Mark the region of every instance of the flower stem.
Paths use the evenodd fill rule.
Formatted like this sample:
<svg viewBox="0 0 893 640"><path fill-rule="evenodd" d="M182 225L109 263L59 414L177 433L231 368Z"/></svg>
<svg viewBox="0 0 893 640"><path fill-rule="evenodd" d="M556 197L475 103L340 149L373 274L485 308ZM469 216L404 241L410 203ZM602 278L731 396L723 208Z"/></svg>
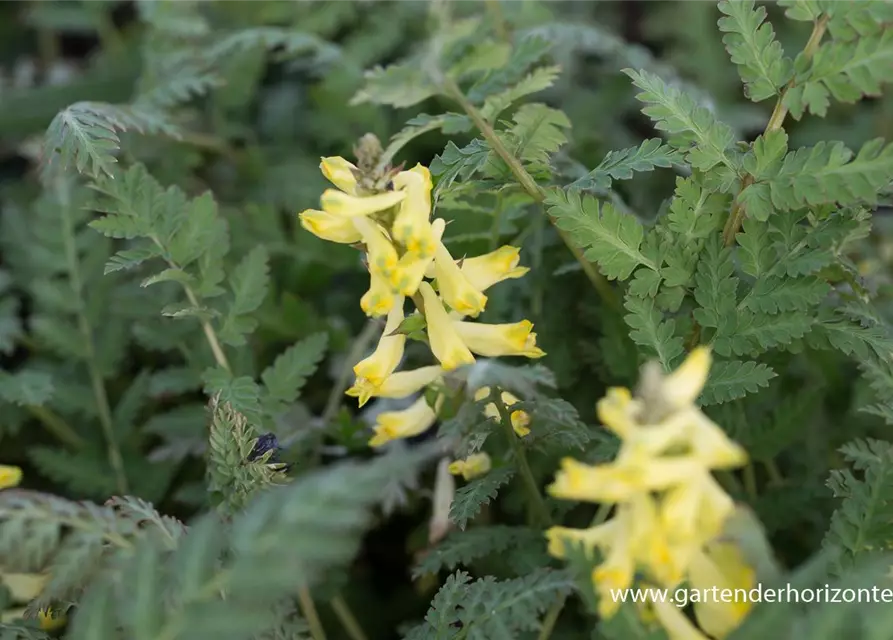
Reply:
<svg viewBox="0 0 893 640"><path fill-rule="evenodd" d="M336 595L330 602L335 613L341 622L345 630L352 640L368 640L364 632L341 595Z"/></svg>
<svg viewBox="0 0 893 640"><path fill-rule="evenodd" d="M32 405L27 405L28 411L42 423L46 429L62 442L76 450L83 447L84 442L80 435L66 422L59 416L44 406Z"/></svg>
<svg viewBox="0 0 893 640"><path fill-rule="evenodd" d="M746 215L746 211L740 201L736 201L724 228L722 236L725 246L731 246L734 242ZM787 93L795 84L793 77L779 95L775 106L765 130L764 134L781 129L788 110L783 101ZM822 15L814 24L812 33L804 48L803 53L804 60L810 60L819 46L826 30L829 19L827 15ZM755 182L752 175L747 175L742 182L741 192Z"/></svg>
<svg viewBox="0 0 893 640"><path fill-rule="evenodd" d="M553 605L543 620L540 632L537 637L537 640L548 640L562 611L566 601L566 597L563 596L560 600Z"/></svg>
<svg viewBox="0 0 893 640"><path fill-rule="evenodd" d="M526 193L541 205L545 199L545 193L516 157L503 144L492 127L473 104L469 101L458 86L452 79L445 77L443 81L446 93L457 102L473 122L492 149L508 166L510 170ZM620 304L613 289L602 274L585 257L580 249L576 247L564 231L557 226L554 219L547 214L559 236L578 262L596 290L605 302L616 309L620 309Z"/></svg>
<svg viewBox="0 0 893 640"><path fill-rule="evenodd" d="M298 596L303 617L304 617L308 624L311 636L315 640L326 640L326 636L310 593L308 587L301 587L298 591Z"/></svg>
<svg viewBox="0 0 893 640"><path fill-rule="evenodd" d="M503 402L499 391L494 388L489 399L494 403L499 413L501 423L509 440L520 474L530 499L530 506L540 525L547 528L552 524L550 514L529 466L524 448L514 431L509 411Z"/></svg>
<svg viewBox="0 0 893 640"><path fill-rule="evenodd" d="M128 484L123 459L116 439L112 415L103 377L98 364L92 327L86 313L83 297L83 284L76 244L74 224L71 214L70 194L66 184L60 180L56 183L55 188L59 203L63 239L71 290L77 302L76 312L78 327L83 343L83 351L93 392L100 424L106 441L108 461L115 477L117 491L122 495L128 494Z"/></svg>

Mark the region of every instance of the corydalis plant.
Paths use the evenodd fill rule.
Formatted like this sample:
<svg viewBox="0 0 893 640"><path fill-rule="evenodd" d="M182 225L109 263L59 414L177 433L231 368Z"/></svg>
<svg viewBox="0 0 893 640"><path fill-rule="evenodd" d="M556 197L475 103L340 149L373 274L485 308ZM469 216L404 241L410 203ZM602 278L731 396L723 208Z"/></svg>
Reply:
<svg viewBox="0 0 893 640"><path fill-rule="evenodd" d="M378 167L381 151L368 135L357 148L357 166L342 158L323 158L320 167L324 175L338 188L325 191L320 198L321 210L305 210L300 215L302 226L324 240L362 246L370 276L370 290L361 298L360 306L369 317L387 316L383 334L374 353L354 366L356 381L346 394L357 397L361 407L372 397L403 398L442 381L447 373L475 362L475 354L488 357L513 356L540 358L546 354L537 346L531 321L495 325L469 321L484 311L488 299L484 292L498 282L522 277L529 269L518 266L520 249L506 245L485 255L455 260L441 239L447 222L441 218L431 219L431 175L421 164L406 172L386 167L379 179L365 167ZM370 446L378 447L393 440L415 436L428 430L434 424L445 395L436 393L432 407L425 396L420 396L408 409L379 414ZM404 355L406 339L425 330L425 339L440 364L407 371L396 372ZM418 311L406 318L404 309L406 297L411 299Z"/></svg>

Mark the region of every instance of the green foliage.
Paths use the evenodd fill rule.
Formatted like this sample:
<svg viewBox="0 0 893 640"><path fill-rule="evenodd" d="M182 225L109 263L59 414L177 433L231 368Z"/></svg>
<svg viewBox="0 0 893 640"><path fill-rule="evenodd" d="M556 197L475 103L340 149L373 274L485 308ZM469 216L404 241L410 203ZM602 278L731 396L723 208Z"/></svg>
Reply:
<svg viewBox="0 0 893 640"><path fill-rule="evenodd" d="M698 345L711 347L712 363L697 404L748 453L750 465L721 479L738 506L723 535L741 550L762 584L881 586L891 537L889 424L893 424L893 321L889 211L893 153L889 138L893 8L883 1L781 0L780 9L748 0L647 3L308 3L138 2L129 14L108 3L46 3L0 11L3 162L0 192L0 463L22 466L25 488L0 491L0 579L12 572L44 573L49 582L30 602L0 600L4 612L25 606L25 621L3 614L0 638L48 638L33 618L42 606L68 612L63 638L235 638L279 640L350 636L378 640L403 627L406 638L664 638L658 624L627 604L611 619L596 619L592 552L569 553L567 573L545 551L547 526L585 527L605 506L544 497L563 457L599 465L617 456L619 438L595 424L595 405L609 387L635 387L648 360L671 372ZM359 300L370 284L361 246L322 242L295 215L320 206L320 160L334 155L362 164L362 185L385 189L389 170L423 164L433 174L433 215L448 221L443 241L456 261L515 246L529 274L488 287L483 323L533 322L544 359L486 358L442 376L436 430L371 453L367 444L376 418L393 400L374 397L362 408L342 392L353 383L353 367L375 348L381 322L363 323ZM888 615L858 603L814 605L753 607L729 638L891 636ZM474 395L484 386L516 394L531 432L520 438ZM432 364L418 341L425 314L415 314L398 330L410 337L400 356L401 371ZM475 454L489 455L491 470L470 480L444 475L448 463ZM370 131L386 141L367 167L351 153Z"/></svg>
<svg viewBox="0 0 893 640"><path fill-rule="evenodd" d="M539 628L538 615L570 590L572 583L566 574L553 570L540 570L525 577L501 582L491 577L472 581L468 574L460 571L449 577L432 602L432 606L423 624L410 631L405 637L409 639L427 638L434 634L438 637L452 638L461 636L471 638L513 638L524 631L535 631Z"/></svg>

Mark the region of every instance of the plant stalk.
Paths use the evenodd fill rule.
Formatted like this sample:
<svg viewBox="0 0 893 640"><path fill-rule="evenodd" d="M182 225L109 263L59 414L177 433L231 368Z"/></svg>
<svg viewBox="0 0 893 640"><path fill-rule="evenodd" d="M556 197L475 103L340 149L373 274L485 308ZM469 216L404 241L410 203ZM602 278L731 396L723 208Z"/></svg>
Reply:
<svg viewBox="0 0 893 640"><path fill-rule="evenodd" d="M341 595L337 595L329 602L345 630L352 640L367 640L365 633Z"/></svg>
<svg viewBox="0 0 893 640"><path fill-rule="evenodd" d="M128 494L128 484L122 456L116 439L111 411L102 375L97 364L95 345L90 324L85 311L83 300L83 285L75 240L74 225L70 215L69 193L64 184L59 181L56 185L56 192L59 199L64 244L71 289L77 301L77 319L79 331L83 340L84 353L100 423L106 441L108 461L115 476L117 491L122 495Z"/></svg>
<svg viewBox="0 0 893 640"><path fill-rule="evenodd" d="M508 166L514 176L526 193L541 205L545 199L545 192L525 169L522 164L503 144L490 124L486 121L478 110L468 99L452 79L444 78L444 88L449 96L455 100L476 126L490 146ZM571 252L596 290L605 302L617 310L621 307L614 291L604 276L585 257L580 249L576 247L564 231L555 224L555 219L547 213L548 218L555 228L559 236Z"/></svg>
<svg viewBox="0 0 893 640"><path fill-rule="evenodd" d="M779 95L773 111L765 129L764 135L782 128L788 109L784 104L784 100L787 93L795 84L795 79L792 78ZM723 230L723 241L726 246L732 246L746 215L743 205L737 200ZM819 46L826 30L829 18L823 14L814 24L813 30L803 50L803 55L806 60L810 60ZM755 182L752 175L747 175L744 179L739 194Z"/></svg>
<svg viewBox="0 0 893 640"><path fill-rule="evenodd" d="M503 402L499 391L495 387L491 394L490 398L498 410L501 423L509 440L522 479L530 500L530 507L540 524L544 528L552 525L550 514L529 466L524 448L512 426L510 412Z"/></svg>

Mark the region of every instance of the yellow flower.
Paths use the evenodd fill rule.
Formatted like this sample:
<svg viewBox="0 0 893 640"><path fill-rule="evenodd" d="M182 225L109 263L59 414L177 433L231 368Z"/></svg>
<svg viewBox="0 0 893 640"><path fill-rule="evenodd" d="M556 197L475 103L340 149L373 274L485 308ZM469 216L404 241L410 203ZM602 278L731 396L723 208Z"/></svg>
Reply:
<svg viewBox="0 0 893 640"><path fill-rule="evenodd" d="M477 317L484 309L488 298L473 286L462 272L443 243L438 240L434 255L435 276L441 297L453 310L464 316Z"/></svg>
<svg viewBox="0 0 893 640"><path fill-rule="evenodd" d="M22 476L22 471L19 467L4 465L0 465L0 490L17 486L21 482Z"/></svg>
<svg viewBox="0 0 893 640"><path fill-rule="evenodd" d="M367 256L370 272L376 272L382 276L388 281L398 262L397 251L386 236L380 225L370 220L363 218L354 219L354 224L360 233L367 250Z"/></svg>
<svg viewBox="0 0 893 640"><path fill-rule="evenodd" d="M45 631L52 631L64 627L67 621L67 616L63 613L56 613L50 607L39 609L37 618L40 628Z"/></svg>
<svg viewBox="0 0 893 640"><path fill-rule="evenodd" d="M382 336L375 351L369 356L354 366L353 370L356 376L354 387L356 391L355 395L360 398L361 405L365 403L395 370L403 356L406 338L403 334L390 335L399 327L404 318L403 305L404 299L398 296L393 307L389 313Z"/></svg>
<svg viewBox="0 0 893 640"><path fill-rule="evenodd" d="M525 267L517 267L520 260L520 249L516 247L505 245L494 251L477 257L467 258L462 262L461 271L474 288L482 292L497 283L507 279L514 279L522 277L530 270Z"/></svg>
<svg viewBox="0 0 893 640"><path fill-rule="evenodd" d="M733 500L727 495L713 478L709 471L703 470L690 481L671 488L663 498L661 506L661 523L664 529L669 532L672 538L685 542L696 540L701 544L721 534L725 522L734 510Z"/></svg>
<svg viewBox="0 0 893 640"><path fill-rule="evenodd" d="M629 390L621 387L608 388L605 397L598 401L596 408L598 416L603 425L620 437L624 439L631 435L636 426L635 414L636 403L633 399Z"/></svg>
<svg viewBox="0 0 893 640"><path fill-rule="evenodd" d="M436 242L430 221L431 207L431 189L432 185L428 169L418 164L414 169L398 173L393 180L394 187L405 191L406 195L393 222L392 231L394 238L404 246L408 252L420 258L426 258L433 255Z"/></svg>
<svg viewBox="0 0 893 640"><path fill-rule="evenodd" d="M370 271L370 288L362 297L360 301L361 308L366 315L372 317L378 317L388 314L393 307L395 296L388 281L382 275L376 271Z"/></svg>
<svg viewBox="0 0 893 640"><path fill-rule="evenodd" d="M530 433L529 425L531 420L530 416L524 411L521 410L511 411L510 417L513 429L519 437L524 437ZM490 402L486 405L484 411L485 415L489 418L498 421L500 420L500 415L495 403ZM500 396L507 409L521 400L509 392L503 391ZM490 395L491 391L490 387L483 387L478 389L474 396L475 401L481 401L485 399Z"/></svg>
<svg viewBox="0 0 893 640"><path fill-rule="evenodd" d="M546 353L536 346L536 333L532 333L533 325L528 319L520 322L508 324L490 324L455 321L455 325L457 333L472 352L488 357L513 356L525 356L531 358L540 358Z"/></svg>
<svg viewBox="0 0 893 640"><path fill-rule="evenodd" d="M710 545L706 551L699 552L692 558L688 576L692 587L696 589L729 589L734 593L736 589L750 590L756 585L755 571L745 562L739 549L732 543L723 542ZM695 613L699 626L712 637L718 640L722 640L739 626L753 605L745 597L736 602L724 602L718 598L694 603Z"/></svg>
<svg viewBox="0 0 893 640"><path fill-rule="evenodd" d="M432 352L445 370L453 370L463 365L475 363L474 357L456 331L455 325L446 312L441 302L431 286L424 281L419 288L424 304L424 311L427 324L427 331Z"/></svg>
<svg viewBox="0 0 893 640"><path fill-rule="evenodd" d="M582 544L587 553L595 548L605 548L615 536L619 521L611 520L587 529L578 529L556 526L552 527L545 532L548 543L548 553L555 558L565 558L568 547L577 544Z"/></svg>
<svg viewBox="0 0 893 640"><path fill-rule="evenodd" d="M357 167L342 157L325 157L321 158L320 169L325 177L333 184L341 190L352 195L356 194L357 181L356 176Z"/></svg>
<svg viewBox="0 0 893 640"><path fill-rule="evenodd" d="M676 604L668 602L662 602L655 600L652 604L654 614L667 634L669 640L711 640L706 636L700 632L684 614Z"/></svg>
<svg viewBox="0 0 893 640"><path fill-rule="evenodd" d="M556 474L554 483L548 487L549 493L557 498L606 503L626 502L641 492L659 491L688 480L699 471L697 460L690 456L664 457L637 456L618 460L612 463L591 466L569 458L562 459L561 470Z"/></svg>
<svg viewBox="0 0 893 640"><path fill-rule="evenodd" d="M331 214L347 217L361 217L384 211L400 203L407 195L401 191L392 191L366 196L351 195L338 190L328 189L323 192L320 201L322 209Z"/></svg>
<svg viewBox="0 0 893 640"><path fill-rule="evenodd" d="M359 406L362 407L370 397L402 398L413 394L442 377L444 371L440 366L434 365L409 371L403 371L394 373L388 377L377 387L371 389L367 386L355 385L346 391L347 395L360 398Z"/></svg>
<svg viewBox="0 0 893 640"><path fill-rule="evenodd" d="M299 214L302 227L322 239L332 242L344 244L353 244L358 242L363 238L350 218L346 218L322 211L308 208Z"/></svg>
<svg viewBox="0 0 893 640"><path fill-rule="evenodd" d="M491 460L488 454L484 453L478 453L470 456L463 460L458 460L451 463L449 467L450 473L454 475L461 475L466 481L485 474L491 469Z"/></svg>
<svg viewBox="0 0 893 640"><path fill-rule="evenodd" d="M427 431L436 422L436 412L427 404L426 397L422 396L408 408L401 411L386 412L378 415L374 435L369 441L369 445L373 447L379 447L393 440L412 437Z"/></svg>
<svg viewBox="0 0 893 640"><path fill-rule="evenodd" d="M692 405L702 391L707 379L712 360L709 347L700 346L694 349L682 364L672 373L664 378L662 385L662 393L664 400L676 408Z"/></svg>
<svg viewBox="0 0 893 640"><path fill-rule="evenodd" d="M391 286L401 294L408 297L414 295L425 276L426 271L433 261L433 253L424 259L412 253L405 253L400 259L391 277ZM440 240L444 231L445 223L443 219L438 218L431 223L432 230L436 241Z"/></svg>

